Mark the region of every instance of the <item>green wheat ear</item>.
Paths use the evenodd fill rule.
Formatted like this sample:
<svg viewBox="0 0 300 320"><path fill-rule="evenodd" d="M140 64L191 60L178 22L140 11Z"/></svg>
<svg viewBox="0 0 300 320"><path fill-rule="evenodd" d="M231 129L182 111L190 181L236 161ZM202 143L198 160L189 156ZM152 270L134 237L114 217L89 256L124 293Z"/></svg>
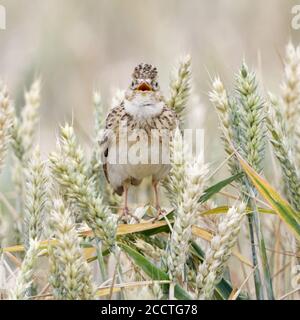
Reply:
<svg viewBox="0 0 300 320"><path fill-rule="evenodd" d="M238 161L234 154L235 154L234 145L238 140L238 121L237 117L238 113L236 109L236 104L234 101L230 101L230 98L222 82L219 77L216 77L212 84L212 89L209 93L210 102L211 101L215 107L217 111L219 119L219 123L222 133L221 138L223 142L226 154L229 158L228 162L228 166L232 175L235 175L241 171Z"/></svg>
<svg viewBox="0 0 300 320"><path fill-rule="evenodd" d="M300 117L299 113L300 111L300 47L295 47L290 41L286 47L284 61L284 76L281 85L281 93L283 116L286 122L286 129L287 137L294 143L296 138L297 124Z"/></svg>
<svg viewBox="0 0 300 320"><path fill-rule="evenodd" d="M168 105L171 108L176 112L180 121L181 125L183 125L188 99L190 95L191 68L191 57L188 55L179 60L178 66L175 68L171 77L170 88L171 96Z"/></svg>
<svg viewBox="0 0 300 320"><path fill-rule="evenodd" d="M13 112L12 105L8 91L7 86L0 81L0 171L1 171L7 152L7 151L11 136L10 133L13 118L12 115Z"/></svg>
<svg viewBox="0 0 300 320"><path fill-rule="evenodd" d="M267 118L267 125L269 133L271 143L276 157L280 164L283 173L283 177L288 193L288 198L290 202L297 211L300 211L300 181L299 174L297 168L295 159L293 154L291 145L291 141L288 137L285 125L286 123L282 115L278 99L274 95L270 95L269 111Z"/></svg>
<svg viewBox="0 0 300 320"><path fill-rule="evenodd" d="M254 169L258 172L262 172L262 164L265 153L265 136L266 132L265 125L265 115L264 102L258 91L258 86L255 73L249 71L247 66L244 62L240 71L236 77L236 83L235 87L236 93L236 100L238 104L237 115L240 122L239 130L238 134L239 134L238 148L242 156L250 165Z"/></svg>
<svg viewBox="0 0 300 320"><path fill-rule="evenodd" d="M76 300L89 300L95 298L95 289L92 283L92 276L90 268L84 257L83 251L80 247L80 240L76 231L75 226L74 219L69 210L65 206L62 200L58 198L53 201L53 204L50 219L50 224L53 235L57 243L49 246L50 272L49 282L53 285L53 295L55 299Z"/></svg>
<svg viewBox="0 0 300 320"><path fill-rule="evenodd" d="M199 199L203 193L208 173L208 166L204 164L200 159L194 159L190 158L189 161L183 161L178 168L179 163L174 162L177 160L182 161L183 153L183 143L181 134L179 130L176 130L172 148L172 167L171 171L174 172L169 182L172 185L182 185L181 193L177 193L176 189L169 187L169 191L173 189L173 195L177 194L177 201L175 205L176 210L174 223L168 246L167 255L167 260L170 277L174 282L177 278L184 279L184 272L186 261L187 261L189 248L192 237L192 226L196 220L196 216L200 209L201 205ZM181 179L181 175L183 180L179 181L176 179ZM178 173L183 173L182 175Z"/></svg>
<svg viewBox="0 0 300 320"><path fill-rule="evenodd" d="M42 236L44 231L45 221L45 211L48 199L47 186L48 178L46 172L46 166L45 162L41 158L39 148L36 148L29 163L27 168L25 170L25 180L26 184L25 193L25 201L24 224L24 239L25 247L29 249L29 243L30 239L42 240Z"/></svg>
<svg viewBox="0 0 300 320"><path fill-rule="evenodd" d="M111 247L115 245L116 232L117 226L117 218L106 205L104 205L102 197L96 194L93 180L89 179L88 172L88 167L82 150L77 142L73 127L66 125L61 128L61 134L58 152L54 152L50 156L51 167L54 178L67 198L76 205L82 214L82 217L93 230L96 236L103 240L105 244Z"/></svg>
<svg viewBox="0 0 300 320"><path fill-rule="evenodd" d="M9 298L12 300L28 300L30 297L30 291L33 280L34 269L36 266L39 252L40 252L38 240L30 239L29 246L23 261L17 277L15 286L11 292Z"/></svg>
<svg viewBox="0 0 300 320"><path fill-rule="evenodd" d="M196 281L197 287L197 297L202 300L211 299L215 287L220 281L228 260L231 256L232 250L237 240L241 225L242 220L245 215L246 204L241 203L240 205L230 208L227 214L219 224L217 230L216 234L211 241L211 245L207 253L204 262L199 267Z"/></svg>
<svg viewBox="0 0 300 320"><path fill-rule="evenodd" d="M12 130L12 145L16 158L21 162L27 161L30 157L30 153L33 149L35 133L38 124L39 118L39 114L41 95L40 97L41 84L40 80L35 80L31 86L29 90L24 93L25 105L21 111L20 117L15 116L14 122Z"/></svg>
<svg viewBox="0 0 300 320"><path fill-rule="evenodd" d="M250 166L258 172L262 172L262 165L265 153L266 130L265 125L265 104L259 92L255 73L249 70L244 62L235 78L235 90L234 94L228 96L221 82L216 79L214 88L210 95L212 101L217 108L223 132L223 138L226 152L229 155L235 154L235 149L248 162ZM260 220L255 204L250 197L256 194L256 190L247 178L243 177L239 182L241 186L241 190L245 199L246 204L250 204L253 210L253 214L248 214L248 219L251 242L252 255L253 265L258 266L257 249L255 245L255 233L258 238L260 257L264 260L263 267L265 277L264 282L269 298L273 300L273 296L272 282L269 269L263 235ZM261 284L260 268L257 267L254 273L256 295L258 299L262 299L264 294ZM241 171L235 155L229 161L229 166L233 174Z"/></svg>

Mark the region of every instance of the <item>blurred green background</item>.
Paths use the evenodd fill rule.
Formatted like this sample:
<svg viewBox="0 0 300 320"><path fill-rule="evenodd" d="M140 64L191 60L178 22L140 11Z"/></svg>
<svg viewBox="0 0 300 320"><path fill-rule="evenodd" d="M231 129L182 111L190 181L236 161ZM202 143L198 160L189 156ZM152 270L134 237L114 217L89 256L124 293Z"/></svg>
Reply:
<svg viewBox="0 0 300 320"><path fill-rule="evenodd" d="M42 79L42 107L39 138L42 150L47 152L55 147L58 125L73 117L79 125L81 140L92 135L93 116L92 93L95 88L99 88L108 108L116 88L126 89L129 84L133 67L140 62L149 62L158 66L160 78L160 83L167 97L170 72L177 58L186 53L190 53L193 60L193 95L190 105L188 126L205 128L206 154L207 159L215 161L222 158L216 115L207 95L210 87L210 77L219 74L228 86L232 83L233 77L244 57L250 66L255 67L264 84L264 90L278 91L282 73L281 59L286 44L290 38L296 43L299 39L300 32L291 29L291 9L298 1L278 0L191 0L187 1L169 0L160 1L106 0L1 0L0 4L5 6L7 15L7 29L0 32L0 76L8 83L18 107L22 106L24 88L28 88L35 75L40 75Z"/></svg>

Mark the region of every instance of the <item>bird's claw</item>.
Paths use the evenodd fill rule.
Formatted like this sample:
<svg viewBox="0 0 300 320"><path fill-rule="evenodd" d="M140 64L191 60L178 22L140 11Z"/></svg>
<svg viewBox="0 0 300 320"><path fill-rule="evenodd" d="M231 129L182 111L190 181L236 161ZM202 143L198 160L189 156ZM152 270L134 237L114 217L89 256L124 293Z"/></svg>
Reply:
<svg viewBox="0 0 300 320"><path fill-rule="evenodd" d="M165 216L167 212L159 206L157 206L156 209L157 210L157 214L155 218L153 219L152 223L153 223L157 222L160 218L161 217Z"/></svg>
<svg viewBox="0 0 300 320"><path fill-rule="evenodd" d="M137 223L140 223L140 219L133 214L131 213L130 212L128 207L124 207L121 215L119 218L119 221L125 221L123 222L128 223L129 219L129 217L131 217L136 220Z"/></svg>

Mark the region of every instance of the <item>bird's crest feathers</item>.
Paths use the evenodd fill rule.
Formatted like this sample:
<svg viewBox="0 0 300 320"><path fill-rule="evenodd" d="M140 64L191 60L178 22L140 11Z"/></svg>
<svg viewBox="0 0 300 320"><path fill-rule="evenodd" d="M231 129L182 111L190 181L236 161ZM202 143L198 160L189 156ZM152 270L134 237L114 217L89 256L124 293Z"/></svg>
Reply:
<svg viewBox="0 0 300 320"><path fill-rule="evenodd" d="M140 63L139 65L135 67L132 77L135 79L149 79L153 80L156 79L157 75L158 75L157 68L149 64Z"/></svg>

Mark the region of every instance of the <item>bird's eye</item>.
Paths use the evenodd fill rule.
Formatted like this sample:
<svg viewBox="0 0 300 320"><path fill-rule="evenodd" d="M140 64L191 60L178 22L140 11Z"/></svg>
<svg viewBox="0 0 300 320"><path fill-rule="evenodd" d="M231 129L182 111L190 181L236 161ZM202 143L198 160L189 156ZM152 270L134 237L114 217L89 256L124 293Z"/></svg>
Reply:
<svg viewBox="0 0 300 320"><path fill-rule="evenodd" d="M158 82L154 81L152 85L153 89L156 90L159 88Z"/></svg>
<svg viewBox="0 0 300 320"><path fill-rule="evenodd" d="M134 89L135 87L135 81L132 81L131 85L131 89Z"/></svg>

